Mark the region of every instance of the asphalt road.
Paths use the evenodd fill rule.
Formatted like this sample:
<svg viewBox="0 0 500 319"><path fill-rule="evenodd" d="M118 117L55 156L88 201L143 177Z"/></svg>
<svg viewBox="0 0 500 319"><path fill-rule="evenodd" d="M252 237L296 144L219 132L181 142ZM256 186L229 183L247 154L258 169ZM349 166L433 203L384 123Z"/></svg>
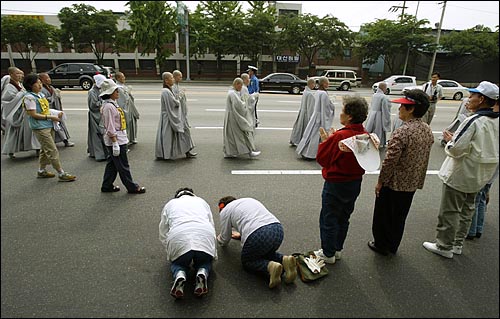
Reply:
<svg viewBox="0 0 500 319"><path fill-rule="evenodd" d="M86 156L87 122L87 92L74 89L63 90L63 104L66 110L73 148L59 147L63 168L79 177L74 183L60 183L53 179L36 179L37 159L32 152L18 153L16 159L1 157L1 317L351 317L499 317L499 219L498 180L493 184L483 238L465 243L463 255L449 260L427 252L421 243L435 239L442 184L430 171L423 190L417 191L407 222L403 242L397 255L388 257L377 255L366 246L370 238L376 174L365 175L341 259L335 265L328 265L329 275L319 281L306 284L297 279L296 284L269 290L266 279L244 272L239 261L240 242L231 242L226 249L218 248L219 255L209 279L209 294L199 300L191 293L194 288L193 272L187 283L185 300L176 301L169 294L172 279L164 250L157 236L161 209L179 187L189 186L210 204L218 231L217 201L221 196L254 197L263 202L281 221L285 230L285 238L280 250L284 253L303 252L319 248L319 216L323 181L318 163L300 160L288 142L302 96L283 93L261 93L258 108L262 126L257 130L256 145L263 153L257 158L224 159L222 151L222 128L228 83L213 85L193 82L186 84L190 120L197 158L172 161L155 161L154 146L159 116L161 83L133 83L133 91L141 116L139 123L139 143L131 148L129 156L133 178L148 189L145 195L130 195L125 192L101 193L100 189L105 163L99 163ZM460 101L440 101L432 127L436 137L454 116ZM429 165L429 171L438 170L445 156L436 138ZM371 101L370 89L357 89L349 93L332 91L338 98L334 124L338 129L341 98L343 94L359 94ZM283 174L292 170L304 174ZM397 106L393 105L392 113L397 114Z"/></svg>

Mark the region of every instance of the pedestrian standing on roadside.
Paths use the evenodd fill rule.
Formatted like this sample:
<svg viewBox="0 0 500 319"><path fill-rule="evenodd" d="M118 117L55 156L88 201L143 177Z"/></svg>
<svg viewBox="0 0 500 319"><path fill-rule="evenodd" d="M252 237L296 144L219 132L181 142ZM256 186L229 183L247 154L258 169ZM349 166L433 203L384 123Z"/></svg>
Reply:
<svg viewBox="0 0 500 319"><path fill-rule="evenodd" d="M116 79L116 83L119 89L119 93L118 104L123 108L127 122L127 132L130 145L131 144L137 144L137 138L138 128L137 123L140 115L136 106L134 97L132 94L132 88L126 84L126 76L121 72L117 72L115 77Z"/></svg>
<svg viewBox="0 0 500 319"><path fill-rule="evenodd" d="M426 114L422 117L422 121L430 125L433 119L435 113L436 107L437 102L443 98L442 86L436 82L440 79L440 72L433 72L431 76L431 81L427 82L423 87L423 90L428 96L430 104L429 103L429 108Z"/></svg>
<svg viewBox="0 0 500 319"><path fill-rule="evenodd" d="M119 95L118 87L112 79L107 79L102 82L99 96L102 100L102 107L101 112L104 125L104 134L103 138L108 153L112 155L108 157L101 188L101 192L115 192L120 191L120 187L113 184L119 173L120 179L127 189L129 194L141 194L146 192L145 187L140 187L133 179L131 175L127 154L129 140L128 139L126 129L126 121L124 112L117 103Z"/></svg>
<svg viewBox="0 0 500 319"><path fill-rule="evenodd" d="M466 119L453 134L444 131L443 137L447 142L444 149L447 156L442 165L438 175L443 182L441 203L438 218L436 242L423 242L424 248L431 252L447 258L453 258L454 254L461 255L465 238L469 230L475 209L475 199L477 194L488 182L492 177L499 161L499 113L492 110L499 97L499 89L497 85L487 81L482 81L477 88L470 89L469 108L475 113Z"/></svg>
<svg viewBox="0 0 500 319"><path fill-rule="evenodd" d="M101 112L102 100L100 97L100 87L106 78L103 74L98 74L93 77L94 81L94 85L88 92L88 123L87 146L87 152L89 157L94 158L97 162L105 161L109 155L105 146L103 137L104 133L104 129Z"/></svg>
<svg viewBox="0 0 500 319"><path fill-rule="evenodd" d="M229 89L226 101L223 135L223 152L225 158L232 158L243 154L247 154L251 157L259 156L261 152L256 150L254 139L254 127L253 127L249 117L250 110L248 109L246 104L242 99L241 93L243 85L243 80L240 78L235 78L233 82L232 88Z"/></svg>
<svg viewBox="0 0 500 319"><path fill-rule="evenodd" d="M40 73L39 77L43 85L42 92L45 96L49 103L49 108L59 111L63 111L61 96L60 90L52 86L52 82L50 76L46 73ZM65 122L62 118L59 122L60 126L58 130L56 130L55 135L55 142L57 143L62 141L66 147L73 147L75 144L69 141L70 135Z"/></svg>
<svg viewBox="0 0 500 319"><path fill-rule="evenodd" d="M250 83L248 86L248 90L250 95L260 92L260 88L259 81L256 75L258 68L254 66L250 65L248 65L248 69L246 71L249 75L250 79ZM254 111L253 113L255 117L255 128L256 126L257 128L260 123L257 112L257 106L259 98L258 94L255 96Z"/></svg>
<svg viewBox="0 0 500 319"><path fill-rule="evenodd" d="M293 146L297 146L300 142L303 136L303 134L314 111L315 101L315 92L314 88L315 84L315 80L313 78L309 78L307 82L307 86L305 88L301 99L301 103L297 117L295 122L293 126L292 132L290 138L290 144Z"/></svg>
<svg viewBox="0 0 500 319"><path fill-rule="evenodd" d="M37 178L54 178L55 174L47 171L46 166L50 164L57 171L59 181L64 182L70 182L76 180L76 176L66 173L63 169L59 157L59 153L55 144L55 140L54 122L59 122L63 114L61 111L57 116L51 114L48 101L41 92L42 90L42 83L37 74L30 74L25 77L23 84L27 91L25 95L23 103L28 115L27 120L37 139L40 143L41 147L39 158L39 169L37 173Z"/></svg>
<svg viewBox="0 0 500 319"><path fill-rule="evenodd" d="M404 232L405 224L416 189L422 189L425 181L430 154L434 139L431 129L428 124L423 122L421 118L427 111L429 104L426 94L420 89L405 92L405 96L391 101L393 103L399 103L399 118L404 124L394 131L388 144L386 155L381 167L377 185L375 187L375 201L372 225L373 240L368 241L369 248L382 255L395 254L400 246Z"/></svg>
<svg viewBox="0 0 500 319"><path fill-rule="evenodd" d="M226 246L235 235L233 228L239 233L242 247L241 256L241 261L244 269L247 271L260 274L269 277L269 288L273 288L281 283L281 277L284 269L285 277L285 283L289 284L294 282L297 275L297 269L295 257L291 256L286 256L277 251L282 243L284 236L283 228L279 220L258 200L251 198L245 198L237 199L232 196L227 196L220 199L218 203L220 218L221 231L217 237L218 242L222 246Z"/></svg>
<svg viewBox="0 0 500 319"><path fill-rule="evenodd" d="M210 207L206 201L200 197L196 196L191 188L184 187L177 190L173 199L166 203L161 213L161 220L159 226L159 239L165 248L168 259L171 263L170 268L174 279L170 294L176 299L184 297L184 286L186 281L192 264L196 272L196 281L194 294L199 297L208 293L208 279L212 266L212 261L217 258L216 241L216 233L212 213Z"/></svg>

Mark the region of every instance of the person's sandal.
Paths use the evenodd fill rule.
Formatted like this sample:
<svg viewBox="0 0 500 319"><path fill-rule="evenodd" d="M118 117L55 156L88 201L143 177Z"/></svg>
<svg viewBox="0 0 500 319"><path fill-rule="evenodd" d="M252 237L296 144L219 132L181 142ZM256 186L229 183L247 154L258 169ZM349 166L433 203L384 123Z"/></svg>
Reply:
<svg viewBox="0 0 500 319"><path fill-rule="evenodd" d="M142 194L146 192L146 191L145 187L139 187L139 188L131 192L130 191L127 193L134 194Z"/></svg>
<svg viewBox="0 0 500 319"><path fill-rule="evenodd" d="M116 192L120 191L120 187L118 186L114 186L110 189L101 188L101 192L106 192L104 193L111 192Z"/></svg>

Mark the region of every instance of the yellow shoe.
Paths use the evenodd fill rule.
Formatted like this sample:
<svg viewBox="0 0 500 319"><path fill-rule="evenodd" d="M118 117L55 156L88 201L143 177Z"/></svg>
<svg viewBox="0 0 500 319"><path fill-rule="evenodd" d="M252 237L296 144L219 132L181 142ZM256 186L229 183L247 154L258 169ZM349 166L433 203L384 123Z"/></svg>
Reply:
<svg viewBox="0 0 500 319"><path fill-rule="evenodd" d="M283 266L279 263L272 261L270 261L267 268L270 276L269 287L271 289L275 287L281 283L281 275L283 270Z"/></svg>

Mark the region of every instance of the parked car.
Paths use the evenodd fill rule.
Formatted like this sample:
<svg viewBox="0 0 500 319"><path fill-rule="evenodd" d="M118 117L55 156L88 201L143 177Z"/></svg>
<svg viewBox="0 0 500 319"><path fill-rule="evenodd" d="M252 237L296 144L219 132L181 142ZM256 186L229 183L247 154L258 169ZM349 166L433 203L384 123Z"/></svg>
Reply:
<svg viewBox="0 0 500 319"><path fill-rule="evenodd" d="M470 93L467 88L463 86L459 83L453 80L440 79L436 82L442 86L443 96L444 99L462 100L464 97L468 97ZM419 86L406 87L403 91L403 94L406 90L415 89L419 89L424 90L425 83Z"/></svg>
<svg viewBox="0 0 500 319"><path fill-rule="evenodd" d="M100 66L92 63L63 63L48 71L47 72L52 80L52 85L57 88L62 88L66 86L80 86L84 90L90 90L93 84L93 76L97 74L102 74L111 79L111 75Z"/></svg>
<svg viewBox="0 0 500 319"><path fill-rule="evenodd" d="M307 81L301 79L295 75L290 73L272 73L259 80L259 85L260 91L286 91L290 93L296 94L300 94L305 88L307 84Z"/></svg>
<svg viewBox="0 0 500 319"><path fill-rule="evenodd" d="M106 72L105 76L110 79L115 79L116 75L115 69L112 67L100 65L102 69Z"/></svg>
<svg viewBox="0 0 500 319"><path fill-rule="evenodd" d="M374 93L377 91L379 83L384 82L388 83L387 84L387 89L385 93L388 95L391 94L397 93L401 93L404 88L410 86L416 86L416 77L414 76L400 75L393 75L380 82L375 83L372 88Z"/></svg>
<svg viewBox="0 0 500 319"><path fill-rule="evenodd" d="M361 78L358 78L355 71L349 70L325 70L318 76L312 77L316 83L315 88L317 89L319 86L319 78L322 76L326 76L329 80L330 86L338 90L348 91L352 87L356 87L360 86L361 82Z"/></svg>

